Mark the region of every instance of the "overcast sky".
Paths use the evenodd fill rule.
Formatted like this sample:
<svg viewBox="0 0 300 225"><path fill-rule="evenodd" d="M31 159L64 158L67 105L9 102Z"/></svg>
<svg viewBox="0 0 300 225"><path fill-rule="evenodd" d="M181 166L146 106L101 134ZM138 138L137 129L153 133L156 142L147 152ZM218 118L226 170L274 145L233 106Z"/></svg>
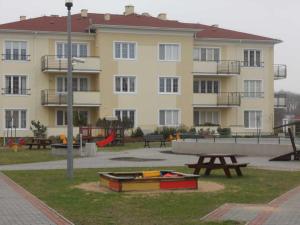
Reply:
<svg viewBox="0 0 300 225"><path fill-rule="evenodd" d="M288 65L288 78L284 80L275 81L275 86L276 90L287 90L300 93L300 76L299 72L300 62L298 51L300 52L300 0L208 0L110 0L73 0L74 3L73 12L78 13L81 9L86 8L91 12L100 13L123 13L125 5L130 4L134 5L136 13L148 12L152 15L156 15L161 12L167 13L169 19L173 19L186 22L197 22L209 25L217 24L221 27L282 39L284 42L275 46L275 63ZM0 7L1 11L0 18L0 24L13 21L18 20L20 15L24 15L28 17L35 17L54 14L65 15L64 0L16 0L14 1L0 0Z"/></svg>

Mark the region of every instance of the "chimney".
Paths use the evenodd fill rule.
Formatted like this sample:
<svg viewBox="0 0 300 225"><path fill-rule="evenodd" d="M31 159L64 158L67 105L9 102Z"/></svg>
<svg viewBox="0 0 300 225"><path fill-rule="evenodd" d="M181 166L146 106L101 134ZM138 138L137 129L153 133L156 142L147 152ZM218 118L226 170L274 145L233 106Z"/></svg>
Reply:
<svg viewBox="0 0 300 225"><path fill-rule="evenodd" d="M127 5L125 6L125 10L124 14L125 16L129 15L134 14L134 6L132 5Z"/></svg>
<svg viewBox="0 0 300 225"><path fill-rule="evenodd" d="M88 17L88 10L86 9L82 9L81 12L81 17L84 18Z"/></svg>
<svg viewBox="0 0 300 225"><path fill-rule="evenodd" d="M219 28L219 25L218 24L215 24L211 25L212 27Z"/></svg>
<svg viewBox="0 0 300 225"><path fill-rule="evenodd" d="M26 16L20 16L20 21L22 21L26 20Z"/></svg>
<svg viewBox="0 0 300 225"><path fill-rule="evenodd" d="M104 14L104 19L105 21L109 21L111 17L109 13L105 13L107 14Z"/></svg>
<svg viewBox="0 0 300 225"><path fill-rule="evenodd" d="M167 14L165 13L160 13L158 16L159 19L163 20L167 20Z"/></svg>
<svg viewBox="0 0 300 225"><path fill-rule="evenodd" d="M141 14L143 15L142 16L150 17L151 15L149 13L145 12Z"/></svg>

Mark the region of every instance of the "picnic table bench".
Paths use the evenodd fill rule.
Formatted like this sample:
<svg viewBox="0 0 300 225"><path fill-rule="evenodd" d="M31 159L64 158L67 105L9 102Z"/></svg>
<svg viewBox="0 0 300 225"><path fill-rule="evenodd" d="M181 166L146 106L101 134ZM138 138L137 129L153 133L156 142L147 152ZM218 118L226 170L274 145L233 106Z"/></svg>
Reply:
<svg viewBox="0 0 300 225"><path fill-rule="evenodd" d="M189 168L193 168L194 170L194 174L196 175L200 174L200 169L205 169L205 171L204 175L206 176L210 175L211 171L214 170L219 169L223 169L223 170L225 174L230 179L231 175L230 169L234 169L239 177L243 175L241 169L243 167L247 167L248 163L238 163L236 157L238 155L232 154L201 154L203 155L199 155L199 158L197 163L193 164L186 164ZM230 163L226 162L226 158L230 158ZM208 158L208 162L204 162L206 158L207 160ZM220 160L218 161L220 162L216 162L216 159Z"/></svg>
<svg viewBox="0 0 300 225"><path fill-rule="evenodd" d="M144 139L145 145L144 143L144 148L147 147L151 148L150 147L150 142L160 142L160 147L164 146L165 148L166 146L166 141L163 135L146 135L145 137L144 135Z"/></svg>
<svg viewBox="0 0 300 225"><path fill-rule="evenodd" d="M46 149L47 146L51 146L52 142L50 139L42 138L32 138L30 142L26 143L27 147L28 145L30 150L31 148L32 150L33 146L36 146L38 150L39 149L42 147L43 147L43 149Z"/></svg>

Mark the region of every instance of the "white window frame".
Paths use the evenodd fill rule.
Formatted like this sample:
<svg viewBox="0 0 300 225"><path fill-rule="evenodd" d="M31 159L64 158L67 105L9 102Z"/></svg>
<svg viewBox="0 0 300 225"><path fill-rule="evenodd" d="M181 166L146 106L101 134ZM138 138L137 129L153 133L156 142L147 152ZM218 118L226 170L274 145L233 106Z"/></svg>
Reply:
<svg viewBox="0 0 300 225"><path fill-rule="evenodd" d="M63 87L65 87L66 86L65 81L66 83L67 76L56 76L55 79L55 90L56 94L65 94L68 92L66 91L61 91L63 92L58 91L58 80L59 78L63 78ZM91 90L90 89L90 78L85 76L73 76L72 79L77 79L77 90L80 90L80 81L78 81L82 78L83 78L87 79L87 91ZM72 91L75 92L82 92L80 91Z"/></svg>
<svg viewBox="0 0 300 225"><path fill-rule="evenodd" d="M64 52L65 50L63 47L63 53L61 58L58 57L57 44L60 44L58 43L65 45L63 44L68 44L68 42L66 41L55 41L55 59L58 60L67 60L67 52ZM89 57L90 53L90 43L88 42L79 42L76 41L72 42L72 45L75 44L79 45L77 47L77 51L78 49L80 53L80 44L84 44L87 45L87 57ZM84 56L83 58L85 58ZM63 57L64 56L66 57Z"/></svg>
<svg viewBox="0 0 300 225"><path fill-rule="evenodd" d="M264 113L263 110L259 109L245 109L243 112L243 121L245 129L251 130L256 129L262 130L263 128L263 117ZM246 111L251 112L261 112L261 126L259 127L257 127L257 123L256 121L255 124L256 127L246 127L245 122L245 113ZM249 126L250 124L250 115L249 117Z"/></svg>
<svg viewBox="0 0 300 225"><path fill-rule="evenodd" d="M182 52L181 47L182 49L181 43L158 43L157 51L158 51L157 57L159 62L181 62L181 56ZM178 59L174 60L175 59L160 59L160 45L178 45ZM166 57L166 53L165 51L165 55ZM165 50L166 52L166 49Z"/></svg>
<svg viewBox="0 0 300 225"><path fill-rule="evenodd" d="M12 128L6 128L6 111L19 111L19 127L21 124L21 114L20 112L22 111L26 111L26 127L24 128L16 128L16 130L23 131L29 130L29 123L28 125L29 119L29 110L25 108L6 108L2 110L5 112L4 113L3 118L4 130L6 131Z"/></svg>
<svg viewBox="0 0 300 225"><path fill-rule="evenodd" d="M158 94L163 95L181 95L181 77L179 76L165 76L162 75L158 76ZM171 92L167 92L166 79L171 79L171 90L172 88ZM178 91L176 92L173 91L173 87L174 79L177 79L178 81L178 88L177 86ZM160 79L164 79L164 92L161 92L160 87Z"/></svg>
<svg viewBox="0 0 300 225"><path fill-rule="evenodd" d="M62 108L59 108L55 109L55 126L58 127L66 127L67 125L67 121L65 121L65 119L67 115L66 116L67 112L67 109ZM88 118L87 123L90 124L91 119L91 115L90 110L82 108L77 108L73 110L75 111L73 112L77 112L84 111L88 113ZM57 114L58 111L63 111L63 125L58 125L57 120L58 119Z"/></svg>
<svg viewBox="0 0 300 225"><path fill-rule="evenodd" d="M243 60L243 67L252 68L262 68L264 67L263 63L264 65L264 60L263 49L259 48L244 48L241 50L243 50L242 54ZM256 54L254 54L254 66L250 66L250 51L260 51L260 66L257 66ZM247 51L248 51L248 63L247 61L248 65L246 66L245 67L245 63L244 59L245 61L244 52Z"/></svg>
<svg viewBox="0 0 300 225"><path fill-rule="evenodd" d="M133 41L113 41L113 59L116 60L128 60L132 61L137 60L138 56L138 43ZM130 52L129 47L127 51L128 51L128 56L127 58L123 58L122 53L122 45L124 44L134 44L135 48L134 47L135 52L134 50L134 56L136 57L132 58L129 58ZM120 52L120 58L117 58L115 52L116 49L115 48L116 43L121 43Z"/></svg>
<svg viewBox="0 0 300 225"><path fill-rule="evenodd" d="M251 99L264 98L264 88L263 81L262 79L258 79L252 80L247 79L247 80L244 80L244 97L247 98ZM260 81L261 83L261 92L257 92L257 87L256 85L254 86L255 90L253 96L251 96L252 93L251 92L247 92L245 91L246 89L246 85L245 85L247 81L249 82L250 81L256 81L254 82ZM250 88L249 89L250 91Z"/></svg>
<svg viewBox="0 0 300 225"><path fill-rule="evenodd" d="M137 110L132 108L129 109L125 108L116 108L114 109L113 110L113 116L116 117L116 111L134 111L134 121L133 128L136 128L138 123L136 122L138 121L137 118ZM122 117L121 121L123 119Z"/></svg>
<svg viewBox="0 0 300 225"><path fill-rule="evenodd" d="M198 86L199 92L195 94L218 94L221 93L221 80L207 79L197 79L198 82L199 80L199 88ZM210 93L207 92L207 82L210 81L212 82L212 92ZM201 82L204 81L205 83L205 92L203 93L201 91ZM218 82L218 92L216 93L214 91L214 82Z"/></svg>
<svg viewBox="0 0 300 225"><path fill-rule="evenodd" d="M21 74L7 74L3 75L3 95L8 96L28 96L29 86L29 75ZM18 89L20 92L21 88L21 83L20 81L21 77L26 77L26 85L25 94L20 93L16 94L10 93L6 93L6 88L7 90L6 83L6 77L8 76L12 77L14 76L18 76L19 78L19 87ZM11 79L12 85L13 83L13 82ZM13 89L13 85L12 86L12 91Z"/></svg>
<svg viewBox="0 0 300 225"><path fill-rule="evenodd" d="M159 109L158 112L158 127L179 127L181 124L181 110L177 108L177 109L171 108L173 109ZM178 124L176 125L171 124L170 126L170 124L166 124L166 117L164 118L165 122L165 125L161 125L160 122L160 111L178 111ZM172 114L172 119L173 117L173 112Z"/></svg>
<svg viewBox="0 0 300 225"><path fill-rule="evenodd" d="M210 123L208 122L207 121L207 116L208 118L207 114L210 113L212 116L212 120L213 118L213 113L218 113L218 123L215 123L211 122L212 124L216 124L220 125L221 123L221 111L215 110L196 110L199 114L200 112L199 120L198 122L200 126L205 126L205 123ZM205 113L205 115L204 124L201 124L201 113Z"/></svg>
<svg viewBox="0 0 300 225"><path fill-rule="evenodd" d="M193 59L194 61L205 62L217 62L222 60L221 57L221 47L209 46L206 47L202 46L194 46L193 49ZM215 60L207 60L208 56L208 52L207 49L219 49L219 59L217 60L213 59ZM202 60L201 55L201 49L206 49L206 59L204 60ZM195 49L199 49L199 57L198 61L197 59L194 59L194 51Z"/></svg>
<svg viewBox="0 0 300 225"><path fill-rule="evenodd" d="M30 61L28 57L30 56L29 51L29 42L28 40L10 39L5 39L3 42L3 53L4 57L3 55L4 62L12 62L16 63L17 62L21 63L25 63L29 61ZM24 60L18 59L20 60L14 60L13 57L13 51L11 55L12 59L9 60L5 59L6 51L6 42L25 42L26 44L26 59ZM19 53L21 53L21 48L19 45ZM11 45L11 50L13 49ZM18 55L21 56L21 54Z"/></svg>
<svg viewBox="0 0 300 225"><path fill-rule="evenodd" d="M113 86L114 94L137 94L137 76L133 75L114 75L113 78L114 79L113 82ZM128 91L124 91L122 90L123 78L127 78L128 80ZM130 91L130 85L129 78L134 78L134 92ZM121 78L120 85L121 90L119 91L116 90L116 80L118 77Z"/></svg>

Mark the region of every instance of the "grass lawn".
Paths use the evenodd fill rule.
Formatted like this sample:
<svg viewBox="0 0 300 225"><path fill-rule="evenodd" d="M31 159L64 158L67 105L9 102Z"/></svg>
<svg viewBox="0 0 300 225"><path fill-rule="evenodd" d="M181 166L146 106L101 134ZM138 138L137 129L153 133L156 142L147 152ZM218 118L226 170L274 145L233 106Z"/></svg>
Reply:
<svg viewBox="0 0 300 225"><path fill-rule="evenodd" d="M0 152L0 165L16 164L25 163L41 162L59 160L66 158L64 157L58 156L54 156L52 155L50 150L30 150L26 149L16 152L15 152L10 149L1 149Z"/></svg>
<svg viewBox="0 0 300 225"><path fill-rule="evenodd" d="M250 169L244 169L244 177L239 178L235 177L231 179L225 178L224 174L218 173L214 173L209 177L200 179L221 183L226 186L225 190L213 193L173 193L151 194L140 194L134 195L123 193L100 193L86 192L72 187L77 184L85 182L92 182L98 180L97 171L107 171L108 169L79 169L75 171L75 177L73 181L66 180L64 170L34 171L10 171L4 172L10 177L25 188L69 219L77 225L159 225L223 225L233 225L238 223L233 222L209 223L201 223L200 218L219 206L225 203L266 203L283 193L300 184L299 172L284 172ZM111 171L132 171L137 170L134 168L109 169ZM188 169L183 167L163 169L173 169L183 172L192 172ZM154 169L152 168L138 169L141 170Z"/></svg>

